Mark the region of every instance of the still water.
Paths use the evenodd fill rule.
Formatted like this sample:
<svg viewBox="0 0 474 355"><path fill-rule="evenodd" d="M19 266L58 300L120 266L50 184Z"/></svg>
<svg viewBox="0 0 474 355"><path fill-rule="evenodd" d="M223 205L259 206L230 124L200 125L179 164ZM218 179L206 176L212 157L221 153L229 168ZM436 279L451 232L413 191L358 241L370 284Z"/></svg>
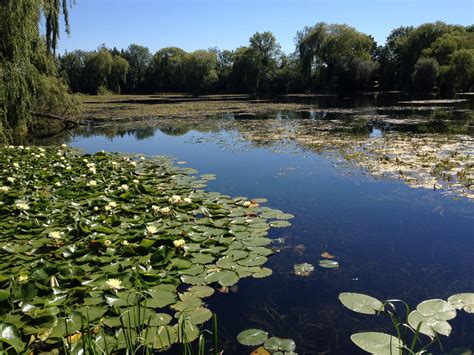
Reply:
<svg viewBox="0 0 474 355"><path fill-rule="evenodd" d="M362 331L384 331L393 334L389 321L379 317L356 314L344 308L338 301L338 294L345 291L366 293L381 299L403 299L413 307L425 299L446 298L455 293L474 291L474 200L445 194L439 189L413 189L400 180L375 178L359 167L344 163L338 155L308 148L294 141L281 139L281 135L264 144L255 144L234 125L221 125L222 119L213 117L208 125L194 122L173 127L173 123L135 128L115 126L111 128L91 128L75 134L69 144L90 153L102 150L121 152L171 156L202 173L217 174L217 179L209 183L208 189L234 196L265 197L269 201L266 205L295 215L290 228L271 229L271 237L284 239L279 252L272 256L266 266L274 270L273 276L262 279L245 278L230 293L217 293L209 300L210 306L218 315L221 344L227 354L247 354L254 349L239 347L234 338L242 330L255 327L268 331L271 335L295 340L299 354L357 354L358 350L350 341L350 334ZM437 347L431 348L434 353L449 353L454 347L474 347L474 316L461 312L452 323L453 332L449 338L443 337L444 352ZM269 113L267 117L254 117L253 127L278 125L281 134L305 120L299 113ZM334 254L340 265L339 269L322 269L317 266L324 251ZM316 271L306 278L293 275L293 264L304 262L316 265ZM386 126L371 125L369 131L360 133L368 139L377 139L384 135ZM281 124L286 119L290 124Z"/></svg>

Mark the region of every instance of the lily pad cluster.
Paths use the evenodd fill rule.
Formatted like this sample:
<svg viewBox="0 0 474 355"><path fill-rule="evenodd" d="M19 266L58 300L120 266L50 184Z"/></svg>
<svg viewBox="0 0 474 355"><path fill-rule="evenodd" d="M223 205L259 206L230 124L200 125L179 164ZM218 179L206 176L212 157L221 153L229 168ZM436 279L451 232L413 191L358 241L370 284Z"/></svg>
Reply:
<svg viewBox="0 0 474 355"><path fill-rule="evenodd" d="M269 337L268 332L258 329L248 329L239 333L237 337L238 342L243 345L248 346L260 346L252 353L259 354L265 354L288 355L296 355L296 343L291 339L284 339L276 337Z"/></svg>
<svg viewBox="0 0 474 355"><path fill-rule="evenodd" d="M262 200L249 200L243 197L232 198L221 194L202 190L211 175L197 176L196 170L173 166L171 160L163 157L151 158L103 153L83 155L64 146L52 148L9 146L0 151L0 341L18 352L28 349L49 351L67 346L80 348L84 339L102 349L107 346L109 352L128 348L132 340L139 345L159 350L169 348L175 343L190 343L199 336L201 326L213 316L203 299L212 295L216 286L230 286L249 276L259 278L271 275L271 270L263 266L272 252L268 232L272 225L283 227L292 216L260 205Z"/></svg>
<svg viewBox="0 0 474 355"><path fill-rule="evenodd" d="M432 299L424 301L418 304L415 310L411 311L409 306L401 300L390 300L382 302L375 298L364 294L345 292L339 295L339 299L344 306L355 312L365 314L372 315L384 313L390 316L397 331L398 337L389 334L377 332L366 332L353 334L350 339L360 348L370 353L383 354L399 353L402 350L406 350L410 353L415 353L415 347L420 333L428 336L431 342L424 346L421 351L423 351L431 345L438 341L439 335L450 336L452 329L448 321L454 319L457 314L456 310L464 310L469 313L474 313L474 293L464 293L453 295L446 300L438 299ZM397 317L395 305L396 302L403 302L406 313L406 320L402 324ZM401 336L400 326L402 325L412 330L415 337L410 346L408 340Z"/></svg>

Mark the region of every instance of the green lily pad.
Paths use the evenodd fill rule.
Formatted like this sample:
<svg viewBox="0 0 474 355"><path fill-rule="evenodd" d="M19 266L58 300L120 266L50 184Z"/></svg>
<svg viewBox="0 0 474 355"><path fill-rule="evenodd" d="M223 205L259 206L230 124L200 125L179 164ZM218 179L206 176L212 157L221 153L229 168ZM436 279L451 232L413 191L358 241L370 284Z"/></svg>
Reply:
<svg viewBox="0 0 474 355"><path fill-rule="evenodd" d="M432 299L421 302L417 307L417 310L422 316L427 317L434 318L434 319L443 321L452 319L456 317L456 310L451 304L446 301L439 299Z"/></svg>
<svg viewBox="0 0 474 355"><path fill-rule="evenodd" d="M459 293L461 294L456 294L451 296L448 298L448 302L456 309L460 310L462 309L469 313L474 313L474 293Z"/></svg>
<svg viewBox="0 0 474 355"><path fill-rule="evenodd" d="M332 269L333 268L337 268L339 267L339 263L337 261L329 260L324 259L326 260L321 260L319 261L319 265L320 267Z"/></svg>
<svg viewBox="0 0 474 355"><path fill-rule="evenodd" d="M13 347L17 353L18 353L22 352L24 348L25 350L26 345L21 339L20 335L17 329L13 325L2 323L0 323L0 341L5 343Z"/></svg>
<svg viewBox="0 0 474 355"><path fill-rule="evenodd" d="M257 346L263 344L268 338L268 333L262 330L258 329L248 329L244 331L243 331L237 335L237 340L240 344L248 346Z"/></svg>
<svg viewBox="0 0 474 355"><path fill-rule="evenodd" d="M373 315L382 310L383 308L383 303L377 299L367 295L358 293L342 292L344 293L340 293L339 298L343 305L353 311L359 313Z"/></svg>
<svg viewBox="0 0 474 355"><path fill-rule="evenodd" d="M365 332L363 333L358 333L351 335L351 340L360 348L372 354L383 355L388 355L399 354L400 350L404 345L399 339L391 335L383 333L377 332Z"/></svg>
<svg viewBox="0 0 474 355"><path fill-rule="evenodd" d="M424 334L433 338L438 334L449 336L452 329L449 323L443 320L438 320L434 318L424 316L417 311L412 311L408 317L408 322L410 326L416 329L420 326L420 333Z"/></svg>

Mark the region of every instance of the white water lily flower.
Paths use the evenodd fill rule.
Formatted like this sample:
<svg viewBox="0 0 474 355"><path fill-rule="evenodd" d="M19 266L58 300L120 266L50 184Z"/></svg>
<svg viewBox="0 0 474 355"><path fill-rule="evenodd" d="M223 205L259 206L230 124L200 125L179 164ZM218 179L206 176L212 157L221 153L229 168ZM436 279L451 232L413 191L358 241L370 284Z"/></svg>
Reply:
<svg viewBox="0 0 474 355"><path fill-rule="evenodd" d="M243 204L244 207L249 207L251 204L251 202L249 201L245 201Z"/></svg>
<svg viewBox="0 0 474 355"><path fill-rule="evenodd" d="M104 246L106 247L110 247L112 244L111 240L108 240L108 239L104 241Z"/></svg>
<svg viewBox="0 0 474 355"><path fill-rule="evenodd" d="M89 167L89 171L93 174L97 174L95 173L97 172L95 167L91 167L90 169Z"/></svg>
<svg viewBox="0 0 474 355"><path fill-rule="evenodd" d="M131 160L130 165L135 167L137 165L136 162L132 161Z"/></svg>
<svg viewBox="0 0 474 355"><path fill-rule="evenodd" d="M25 146L22 145L18 146L18 149L24 149L24 147Z"/></svg>
<svg viewBox="0 0 474 355"><path fill-rule="evenodd" d="M46 152L46 150L44 148L40 147L39 146L38 151L42 153Z"/></svg>
<svg viewBox="0 0 474 355"><path fill-rule="evenodd" d="M17 202L16 205L17 208L21 210L29 210L30 208L28 204L23 202Z"/></svg>
<svg viewBox="0 0 474 355"><path fill-rule="evenodd" d="M116 161L112 161L111 165L112 164L114 166L118 164Z"/></svg>
<svg viewBox="0 0 474 355"><path fill-rule="evenodd" d="M146 230L149 235L152 235L156 233L157 232L157 228L155 226L151 225L150 225L146 227Z"/></svg>
<svg viewBox="0 0 474 355"><path fill-rule="evenodd" d="M117 203L114 201L110 201L108 204L108 206L112 207L110 208L115 208L117 207Z"/></svg>
<svg viewBox="0 0 474 355"><path fill-rule="evenodd" d="M176 248L180 248L184 246L185 244L185 240L183 239L177 239L179 240L174 240L173 243Z"/></svg>
<svg viewBox="0 0 474 355"><path fill-rule="evenodd" d="M60 239L61 237L61 233L58 231L53 231L48 234L50 238L55 239Z"/></svg>
<svg viewBox="0 0 474 355"><path fill-rule="evenodd" d="M0 186L0 190L1 192L5 192L9 191L10 188L7 186Z"/></svg>
<svg viewBox="0 0 474 355"><path fill-rule="evenodd" d="M71 170L72 168L72 167L68 165L68 166L65 167L65 170Z"/></svg>
<svg viewBox="0 0 474 355"><path fill-rule="evenodd" d="M130 243L126 240L124 240L120 243L123 243L121 244L125 246L129 244Z"/></svg>
<svg viewBox="0 0 474 355"><path fill-rule="evenodd" d="M172 196L167 200L171 203L174 204L178 204L183 201L182 200L181 196L177 195L174 195Z"/></svg>
<svg viewBox="0 0 474 355"><path fill-rule="evenodd" d="M141 161L142 160L143 160L147 159L143 156L140 156Z"/></svg>
<svg viewBox="0 0 474 355"><path fill-rule="evenodd" d="M166 215L172 214L170 213L172 212L171 209L168 207L164 207L159 210L161 214Z"/></svg>
<svg viewBox="0 0 474 355"><path fill-rule="evenodd" d="M14 177L7 177L7 181L11 183L14 183L15 179Z"/></svg>
<svg viewBox="0 0 474 355"><path fill-rule="evenodd" d="M113 278L106 280L106 286L110 289L114 291L116 291L122 289L123 289L122 282L121 280Z"/></svg>
<svg viewBox="0 0 474 355"><path fill-rule="evenodd" d="M135 179L131 181L134 183L137 184L139 183L139 180L137 179Z"/></svg>
<svg viewBox="0 0 474 355"><path fill-rule="evenodd" d="M60 183L59 181L54 184L54 185L58 187L61 187L62 186L61 181Z"/></svg>
<svg viewBox="0 0 474 355"><path fill-rule="evenodd" d="M128 191L129 190L129 186L125 184L122 184L120 187L121 190Z"/></svg>
<svg viewBox="0 0 474 355"><path fill-rule="evenodd" d="M19 283L24 283L28 281L29 277L28 275L24 274L23 274L19 276L18 279Z"/></svg>
<svg viewBox="0 0 474 355"><path fill-rule="evenodd" d="M19 166L20 165L16 162L15 161L12 165L14 166L12 167L18 168Z"/></svg>
<svg viewBox="0 0 474 355"><path fill-rule="evenodd" d="M189 204L193 203L192 202L192 199L188 197L187 197L183 199L183 202Z"/></svg>
<svg viewBox="0 0 474 355"><path fill-rule="evenodd" d="M87 184L87 186L94 187L98 184L97 183L95 180L90 180Z"/></svg>
<svg viewBox="0 0 474 355"><path fill-rule="evenodd" d="M154 212L158 212L160 209L160 207L155 205L152 205L151 208Z"/></svg>

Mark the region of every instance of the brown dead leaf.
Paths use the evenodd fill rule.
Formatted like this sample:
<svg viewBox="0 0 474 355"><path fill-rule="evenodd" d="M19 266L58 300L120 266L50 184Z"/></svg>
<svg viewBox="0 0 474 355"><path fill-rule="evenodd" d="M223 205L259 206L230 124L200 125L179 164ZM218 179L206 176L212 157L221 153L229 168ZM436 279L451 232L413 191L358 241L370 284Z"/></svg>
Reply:
<svg viewBox="0 0 474 355"><path fill-rule="evenodd" d="M333 259L337 257L333 255L326 251L322 253L321 256L322 257L328 259Z"/></svg>
<svg viewBox="0 0 474 355"><path fill-rule="evenodd" d="M270 355L270 351L269 353L263 346L260 346L260 347L251 352L250 355Z"/></svg>

